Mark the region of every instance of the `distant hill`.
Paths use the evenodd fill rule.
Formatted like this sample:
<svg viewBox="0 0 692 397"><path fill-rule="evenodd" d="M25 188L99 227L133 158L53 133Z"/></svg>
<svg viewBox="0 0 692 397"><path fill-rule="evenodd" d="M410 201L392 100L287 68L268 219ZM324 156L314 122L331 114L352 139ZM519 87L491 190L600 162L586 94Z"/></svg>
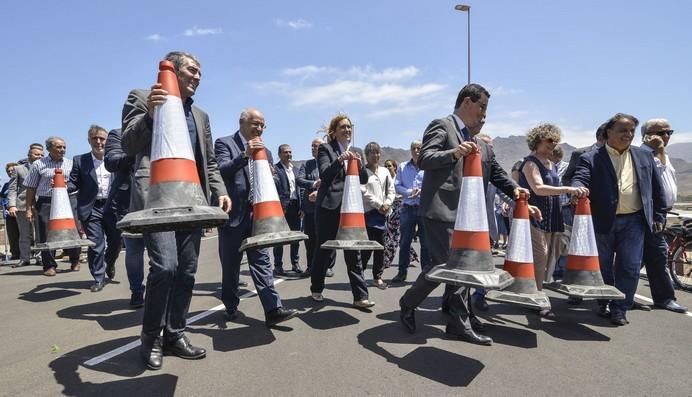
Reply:
<svg viewBox="0 0 692 397"><path fill-rule="evenodd" d="M682 159L688 162L692 162L692 142L686 142L684 143L671 143L667 148L668 156Z"/></svg>

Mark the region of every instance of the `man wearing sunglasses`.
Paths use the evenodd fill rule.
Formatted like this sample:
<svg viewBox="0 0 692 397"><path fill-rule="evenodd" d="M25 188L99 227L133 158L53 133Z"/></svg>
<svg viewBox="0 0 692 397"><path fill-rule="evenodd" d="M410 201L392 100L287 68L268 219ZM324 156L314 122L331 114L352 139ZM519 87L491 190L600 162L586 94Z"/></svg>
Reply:
<svg viewBox="0 0 692 397"><path fill-rule="evenodd" d="M687 308L677 303L673 286L669 275L666 270L666 264L668 248L663 235L647 232L645 238L643 258L648 278L654 306L675 312L682 313L686 312ZM677 194L677 184L675 170L665 150L674 131L667 120L660 118L649 120L642 125L641 130L643 144L641 148L652 151L654 157L654 161L662 180L662 189L665 196L666 208L671 209L675 203ZM635 304L633 308L647 311L651 308L645 305Z"/></svg>

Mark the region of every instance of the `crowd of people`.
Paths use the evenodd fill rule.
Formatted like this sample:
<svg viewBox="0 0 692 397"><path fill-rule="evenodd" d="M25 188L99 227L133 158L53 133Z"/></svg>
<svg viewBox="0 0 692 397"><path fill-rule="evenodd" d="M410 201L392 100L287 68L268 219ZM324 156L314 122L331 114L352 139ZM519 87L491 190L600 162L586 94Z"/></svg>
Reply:
<svg viewBox="0 0 692 397"><path fill-rule="evenodd" d="M642 147L632 145L639 122L634 116L618 113L599 127L594 145L576 150L568 162L562 160L560 127L541 123L527 133L528 154L507 173L495 159L491 137L482 132L491 93L478 84L467 84L459 93L451 115L431 121L421 138L410 143L410 159L398 165L393 159L383 159L380 143L370 142L362 149L352 146L352 120L345 114L337 114L325 128L325 140L316 137L311 143L312 159L295 168L290 143L279 145L276 164L262 138L266 122L261 110L250 108L241 111L237 132L212 141L208 115L192 101L201 79L201 62L192 54L173 51L165 56L174 65L199 178L208 202L228 212L228 221L218 228L219 259L221 264L221 295L227 322L243 315L238 311L242 241L252 235L254 194L253 153L265 148L287 225L293 230L305 232L305 260L300 259L299 242L290 244L291 275L310 279L310 298L317 303L324 300L325 279L335 274L336 250L322 248L322 244L337 237L346 182L345 162L357 161L368 238L384 246L384 251L343 250L355 308L368 309L376 305L369 296L365 270L372 256L372 286L385 290L391 283L406 283L411 262L418 261L422 271L400 299L400 321L409 332L416 332L415 310L439 284L425 278L427 271L448 261L462 181L464 157L475 151L480 153L491 241L498 250L507 245L514 202L523 193L529 197L536 289L558 282L563 274L575 199L589 195L603 281L626 294L623 300L599 301L599 314L617 325L627 325L626 311L651 309L634 301L641 264L645 264L655 306L678 312L688 310L677 303L671 281L665 269L667 246L662 234L666 214L677 198L675 171L665 151L673 131L665 119L652 119L641 125ZM67 159L65 139L49 136L43 144L31 144L26 159L6 165L11 180L3 189L7 211L6 227L15 225L17 268L31 263L31 245L48 240L52 183L56 169L63 169L79 229L94 244L86 251L93 293L101 291L116 274L115 264L124 243L126 270L133 308L144 307L141 334L141 356L148 369L160 369L165 354L190 359L205 358L206 350L191 343L185 333L186 317L192 294L203 231L202 227L168 232L145 232L141 237L121 232L115 225L125 214L145 208L151 168L150 158L155 108L166 102L168 93L158 82L148 90L131 90L122 110L122 128L109 131L94 124L87 131L91 151ZM271 327L299 315L297 310L284 307L273 279L289 275L283 264L283 247L267 248L250 248L245 251L250 274L266 316L266 325ZM484 291L446 285L441 309L449 318L446 331L448 337L484 345L492 343L475 311L488 309ZM45 250L38 259L47 278L57 276L54 252ZM80 249L66 250L72 271L80 271ZM388 281L383 270L393 265L398 250L397 273ZM144 285L144 249L149 257L149 274ZM553 311L541 310L538 315L554 319ZM419 256L411 245L416 238L420 244ZM580 299L570 298L570 303L580 304Z"/></svg>

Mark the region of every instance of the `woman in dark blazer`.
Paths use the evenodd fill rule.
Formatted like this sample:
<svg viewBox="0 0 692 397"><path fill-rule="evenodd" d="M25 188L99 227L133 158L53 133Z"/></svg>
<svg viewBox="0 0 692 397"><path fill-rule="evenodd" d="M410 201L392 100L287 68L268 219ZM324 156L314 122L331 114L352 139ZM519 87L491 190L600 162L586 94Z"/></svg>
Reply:
<svg viewBox="0 0 692 397"><path fill-rule="evenodd" d="M315 216L317 245L321 246L324 242L335 239L339 227L341 206L346 175L345 160L359 161L359 179L361 184L367 183L368 176L364 164L362 150L350 146L352 138L352 123L346 114L339 114L330 121L327 132L328 136L327 142L319 146L317 159L321 183L318 191ZM356 250L346 250L344 255L354 299L353 306L359 308L366 308L374 306L374 302L370 301L364 277L360 252ZM327 269L335 260L336 252L332 250L319 248L312 264L311 281L311 295L312 299L319 302L323 300L322 294Z"/></svg>

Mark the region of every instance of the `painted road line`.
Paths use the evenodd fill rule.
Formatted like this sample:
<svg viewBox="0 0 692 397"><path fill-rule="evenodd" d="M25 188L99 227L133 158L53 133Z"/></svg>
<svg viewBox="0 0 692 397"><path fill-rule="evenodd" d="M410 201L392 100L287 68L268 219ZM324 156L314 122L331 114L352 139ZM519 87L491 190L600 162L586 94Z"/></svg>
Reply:
<svg viewBox="0 0 692 397"><path fill-rule="evenodd" d="M652 299L645 296L639 295L640 294L635 294L635 298L637 298L649 304L653 304L654 303ZM689 312L681 313L687 316L692 318L692 313Z"/></svg>
<svg viewBox="0 0 692 397"><path fill-rule="evenodd" d="M88 360L84 362L84 366L95 366L114 357L140 346L141 340L137 340ZM224 305L220 304L188 319L186 325L190 325L221 310L224 310ZM241 301L257 294L256 290L252 290L240 296ZM273 282L275 286L285 280L282 279L277 279Z"/></svg>

